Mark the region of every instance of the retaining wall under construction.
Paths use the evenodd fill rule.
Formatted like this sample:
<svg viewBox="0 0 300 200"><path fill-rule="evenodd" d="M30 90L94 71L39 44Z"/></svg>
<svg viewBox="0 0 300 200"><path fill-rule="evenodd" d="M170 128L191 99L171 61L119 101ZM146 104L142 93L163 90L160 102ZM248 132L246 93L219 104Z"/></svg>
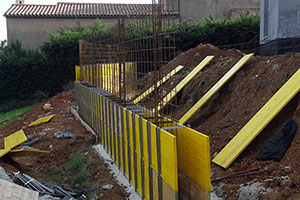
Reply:
<svg viewBox="0 0 300 200"><path fill-rule="evenodd" d="M113 159L120 169L134 186L143 199L176 199L180 198L195 199L208 199L211 188L210 173L210 162L209 137L164 117L161 118L162 123L157 126L153 123L154 117L152 112L130 102L119 102L118 98L110 93L99 88L93 87L86 83L76 82L75 87L76 100L80 115L94 130L98 135L100 142Z"/></svg>

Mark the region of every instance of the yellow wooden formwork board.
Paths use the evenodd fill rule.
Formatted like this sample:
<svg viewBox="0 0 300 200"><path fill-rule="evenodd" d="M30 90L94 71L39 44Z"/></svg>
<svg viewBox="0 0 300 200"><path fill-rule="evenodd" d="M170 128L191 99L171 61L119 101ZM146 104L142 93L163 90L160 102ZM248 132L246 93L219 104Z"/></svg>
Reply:
<svg viewBox="0 0 300 200"><path fill-rule="evenodd" d="M156 135L156 126L153 124L150 125L151 139L151 155L152 159L151 157L152 169L157 173L158 173L158 169L157 156L157 152Z"/></svg>
<svg viewBox="0 0 300 200"><path fill-rule="evenodd" d="M10 149L0 149L0 158L8 153L9 153Z"/></svg>
<svg viewBox="0 0 300 200"><path fill-rule="evenodd" d="M224 84L238 71L241 67L245 65L245 63L255 54L249 54L247 55L246 55L236 64L214 85L196 104L179 120L179 123L184 124L203 106L215 93L221 89Z"/></svg>
<svg viewBox="0 0 300 200"><path fill-rule="evenodd" d="M23 130L20 130L4 138L4 149L0 149L0 157L1 157L10 152L11 150L12 149L27 141L28 140Z"/></svg>
<svg viewBox="0 0 300 200"><path fill-rule="evenodd" d="M197 75L197 73L201 71L214 57L215 56L207 56L206 58L193 69L180 83L166 96L165 96L163 100L158 104L157 111L160 111L168 102L172 100L179 91L184 88L185 85L193 78ZM155 112L155 108L153 108L152 112Z"/></svg>
<svg viewBox="0 0 300 200"><path fill-rule="evenodd" d="M76 81L80 81L80 66L76 66L75 68L76 72L75 70L76 74Z"/></svg>
<svg viewBox="0 0 300 200"><path fill-rule="evenodd" d="M25 142L28 140L23 130L20 130L12 134L7 137L4 138L4 148L7 149L12 149Z"/></svg>
<svg viewBox="0 0 300 200"><path fill-rule="evenodd" d="M142 119L143 138L143 143L144 161L144 168L145 184L144 182L145 188L145 195L146 199L150 199L150 194L149 181L149 158L148 145L147 128L147 121L144 119Z"/></svg>
<svg viewBox="0 0 300 200"><path fill-rule="evenodd" d="M169 185L170 185L173 190L178 191L178 177L177 156L177 150L176 137L164 130L160 129L160 133L161 151L161 175L165 182Z"/></svg>
<svg viewBox="0 0 300 200"><path fill-rule="evenodd" d="M40 118L28 125L28 127L29 127L41 124L42 123L46 123L50 121L55 115L51 115L44 117Z"/></svg>
<svg viewBox="0 0 300 200"><path fill-rule="evenodd" d="M10 156L14 157L18 157L31 156L43 154L49 154L52 152L48 151L41 150L25 149L14 149L16 150L12 150L9 152Z"/></svg>
<svg viewBox="0 0 300 200"><path fill-rule="evenodd" d="M163 84L178 72L182 69L184 68L182 67L184 66L180 65L177 67L169 73L161 80L156 83L156 87L160 87ZM144 92L133 101L135 104L139 102L144 98L153 92L155 88L155 85L153 85L153 86L149 88L149 89Z"/></svg>
<svg viewBox="0 0 300 200"><path fill-rule="evenodd" d="M211 191L210 168L210 158L209 137L194 130L186 127L186 128L176 130L177 134L177 138L178 166L179 170L187 175L191 179L200 185L204 189L209 192Z"/></svg>
<svg viewBox="0 0 300 200"><path fill-rule="evenodd" d="M223 167L224 168L228 168L229 166L243 151L255 138L269 123L286 105L300 90L300 68L275 94L251 119L237 134L213 160L213 162Z"/></svg>
<svg viewBox="0 0 300 200"><path fill-rule="evenodd" d="M127 131L126 114L126 110L127 109L123 108L123 115L124 131L124 137L123 135L125 150L125 160L122 162L125 162L125 174L128 179L129 179L129 175L128 160L129 159L128 154L128 146L129 142L127 138L128 136L127 137L128 133Z"/></svg>

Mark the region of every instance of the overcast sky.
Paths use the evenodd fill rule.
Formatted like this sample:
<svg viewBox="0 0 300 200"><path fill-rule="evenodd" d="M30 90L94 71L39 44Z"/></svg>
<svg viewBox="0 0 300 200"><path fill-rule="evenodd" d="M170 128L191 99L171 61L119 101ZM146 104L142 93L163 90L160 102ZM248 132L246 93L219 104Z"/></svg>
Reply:
<svg viewBox="0 0 300 200"><path fill-rule="evenodd" d="M59 1L53 0L25 0L25 4L57 4L57 2L81 2L100 3L150 3L153 1L151 0L57 0ZM1 13L0 20L0 40L3 40L7 38L6 25L6 19L3 15L10 7L10 6L16 2L16 0L1 0L0 3L0 15Z"/></svg>

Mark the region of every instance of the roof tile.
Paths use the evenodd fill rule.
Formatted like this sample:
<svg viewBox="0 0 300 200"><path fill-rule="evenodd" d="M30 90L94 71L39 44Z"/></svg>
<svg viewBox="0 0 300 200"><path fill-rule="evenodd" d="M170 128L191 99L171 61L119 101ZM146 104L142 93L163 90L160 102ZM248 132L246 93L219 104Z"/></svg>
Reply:
<svg viewBox="0 0 300 200"><path fill-rule="evenodd" d="M7 17L107 17L136 16L144 16L152 14L152 4L115 4L93 3L57 3L57 5L46 5L24 4L14 4L5 12L4 16ZM180 13L176 12L168 12L164 15L169 15L176 16Z"/></svg>

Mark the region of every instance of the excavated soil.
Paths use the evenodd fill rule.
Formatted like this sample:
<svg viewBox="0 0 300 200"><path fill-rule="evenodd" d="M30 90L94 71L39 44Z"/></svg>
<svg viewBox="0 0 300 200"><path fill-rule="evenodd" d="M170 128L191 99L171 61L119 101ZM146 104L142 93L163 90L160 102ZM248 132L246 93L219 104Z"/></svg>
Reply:
<svg viewBox="0 0 300 200"><path fill-rule="evenodd" d="M210 138L211 158L217 155L236 134L300 67L300 54L287 54L282 56L264 57L255 56L251 58L246 65L241 68L202 108L198 110L188 123L194 129L209 136ZM264 183L265 187L271 187L274 191L260 199L281 199L289 197L292 199L299 199L300 173L300 128L299 128L291 145L283 158L279 163L272 161L258 161L254 158L262 146L264 141L277 133L289 119L294 119L300 127L300 93L293 98L293 99L271 122L234 162L227 171L212 163L213 178L256 167L262 167L260 174L251 176L225 180L214 184L218 186L221 182L225 183L223 197L226 199L237 199L236 192L241 184L249 184L257 182ZM175 120L180 119L213 85L244 55L240 51L234 50L223 51L211 45L199 45L199 46L181 54L162 69L166 73L170 71L180 64L185 68L168 81L162 87L162 94L165 95L178 83L199 63L208 55L213 55L216 57L185 86L183 90L179 92L175 99L171 102L174 105L169 105L164 108L163 113ZM140 103L146 107L153 108L154 104L153 96L151 96Z"/></svg>
<svg viewBox="0 0 300 200"><path fill-rule="evenodd" d="M32 147L43 150L47 150L51 151L51 154L14 158L15 163L5 158L0 159L0 166L4 167L7 173L15 172L20 170L42 182L45 178L45 174L47 174L50 168L61 166L69 161L71 154L77 154L84 155L86 159L94 161L89 165L88 169L90 176L87 182L89 186L93 188L96 187L97 189L95 198L99 200L101 195L103 199L125 199L128 195L121 186L117 184L113 177L110 173L107 166L104 161L100 159L97 153L95 153L91 146L95 144L95 137L84 128L79 121L74 118L70 113L69 107L74 105L75 103L74 91L66 91L52 98L48 101L52 106L51 114L55 114L55 117L48 123L30 127L28 129L26 126L38 118L50 113L47 111L43 110L43 106L46 102L44 102L35 108L24 114L18 119L14 121L10 124L0 129L0 148L3 148L3 138L21 129L23 129L28 139L33 138L43 136L48 140L32 145ZM72 139L54 139L54 133L61 131L67 131L68 133L72 133L73 137ZM101 186L109 184L115 186L109 190L103 190Z"/></svg>

